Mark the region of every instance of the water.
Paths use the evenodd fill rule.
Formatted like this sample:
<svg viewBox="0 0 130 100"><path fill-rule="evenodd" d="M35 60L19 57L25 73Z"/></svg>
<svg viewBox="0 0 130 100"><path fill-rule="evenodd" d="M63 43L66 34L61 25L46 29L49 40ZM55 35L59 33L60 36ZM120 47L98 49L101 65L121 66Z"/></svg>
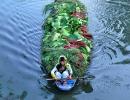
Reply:
<svg viewBox="0 0 130 100"><path fill-rule="evenodd" d="M88 72L95 76L95 79L91 80L89 84L85 85L77 86L74 90L68 93L63 93L53 90L55 91L45 88L41 88L39 82L38 84L39 77L42 73L40 66L40 48L41 38L43 35L41 26L45 17L43 10L46 4L47 4L53 1L51 0L1 0L0 7L0 100L51 100L49 99L58 100L81 100L86 98L88 100L129 100L130 96L130 50L130 4L130 0L82 0L87 7L88 11L89 21L89 32L93 35L94 39L94 45L91 63L89 67Z"/></svg>

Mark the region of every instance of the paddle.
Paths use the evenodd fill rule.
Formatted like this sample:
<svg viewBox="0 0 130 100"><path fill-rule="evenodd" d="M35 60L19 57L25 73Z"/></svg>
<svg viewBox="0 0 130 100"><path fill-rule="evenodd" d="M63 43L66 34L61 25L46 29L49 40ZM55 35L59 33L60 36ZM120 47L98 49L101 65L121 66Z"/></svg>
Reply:
<svg viewBox="0 0 130 100"><path fill-rule="evenodd" d="M80 77L72 78L73 79L82 79L85 80L83 79L91 80L95 77L85 76L84 77ZM60 80L70 80L68 78L56 79L49 78L45 80L47 80L47 81Z"/></svg>

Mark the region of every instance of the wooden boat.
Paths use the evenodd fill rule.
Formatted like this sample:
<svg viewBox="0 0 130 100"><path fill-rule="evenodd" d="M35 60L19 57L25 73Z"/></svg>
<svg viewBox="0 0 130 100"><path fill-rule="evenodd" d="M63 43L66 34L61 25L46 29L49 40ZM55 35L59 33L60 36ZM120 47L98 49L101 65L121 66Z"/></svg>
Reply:
<svg viewBox="0 0 130 100"><path fill-rule="evenodd" d="M65 55L73 70L73 77L78 77L83 76L86 71L87 68L90 61L91 52L92 44L92 35L88 33L87 26L88 22L88 18L85 6L79 1L77 0L55 0L53 3L49 4L46 6L44 11L47 15L47 17L46 17L43 25L43 29L44 35L42 39L42 45L41 52L42 58L41 56L42 62L42 69L48 73L50 73L50 72L55 65L57 64L59 56L61 55ZM56 83L59 88L63 87L56 82Z"/></svg>

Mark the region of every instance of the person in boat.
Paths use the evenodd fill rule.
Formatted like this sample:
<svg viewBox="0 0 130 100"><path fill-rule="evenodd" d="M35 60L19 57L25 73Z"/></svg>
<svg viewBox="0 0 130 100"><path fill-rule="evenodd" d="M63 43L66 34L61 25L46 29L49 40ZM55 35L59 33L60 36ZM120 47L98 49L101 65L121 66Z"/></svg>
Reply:
<svg viewBox="0 0 130 100"><path fill-rule="evenodd" d="M60 79L64 78L67 79L65 78L71 79L72 77L73 72L70 64L68 63L67 62L67 58L63 55L62 54L59 58L59 61L57 65L56 63L56 66L52 69L51 74L52 78L56 79Z"/></svg>

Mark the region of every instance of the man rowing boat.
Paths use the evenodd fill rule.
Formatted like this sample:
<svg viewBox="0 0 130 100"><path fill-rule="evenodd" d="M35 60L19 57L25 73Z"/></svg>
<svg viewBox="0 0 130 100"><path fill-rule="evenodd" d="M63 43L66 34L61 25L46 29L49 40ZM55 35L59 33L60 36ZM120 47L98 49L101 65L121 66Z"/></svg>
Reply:
<svg viewBox="0 0 130 100"><path fill-rule="evenodd" d="M73 72L70 64L68 63L67 62L67 58L63 55L62 54L59 58L59 61L57 65L56 63L56 66L52 69L51 74L52 78L57 79L61 79L64 78L62 79L66 78L71 79Z"/></svg>

